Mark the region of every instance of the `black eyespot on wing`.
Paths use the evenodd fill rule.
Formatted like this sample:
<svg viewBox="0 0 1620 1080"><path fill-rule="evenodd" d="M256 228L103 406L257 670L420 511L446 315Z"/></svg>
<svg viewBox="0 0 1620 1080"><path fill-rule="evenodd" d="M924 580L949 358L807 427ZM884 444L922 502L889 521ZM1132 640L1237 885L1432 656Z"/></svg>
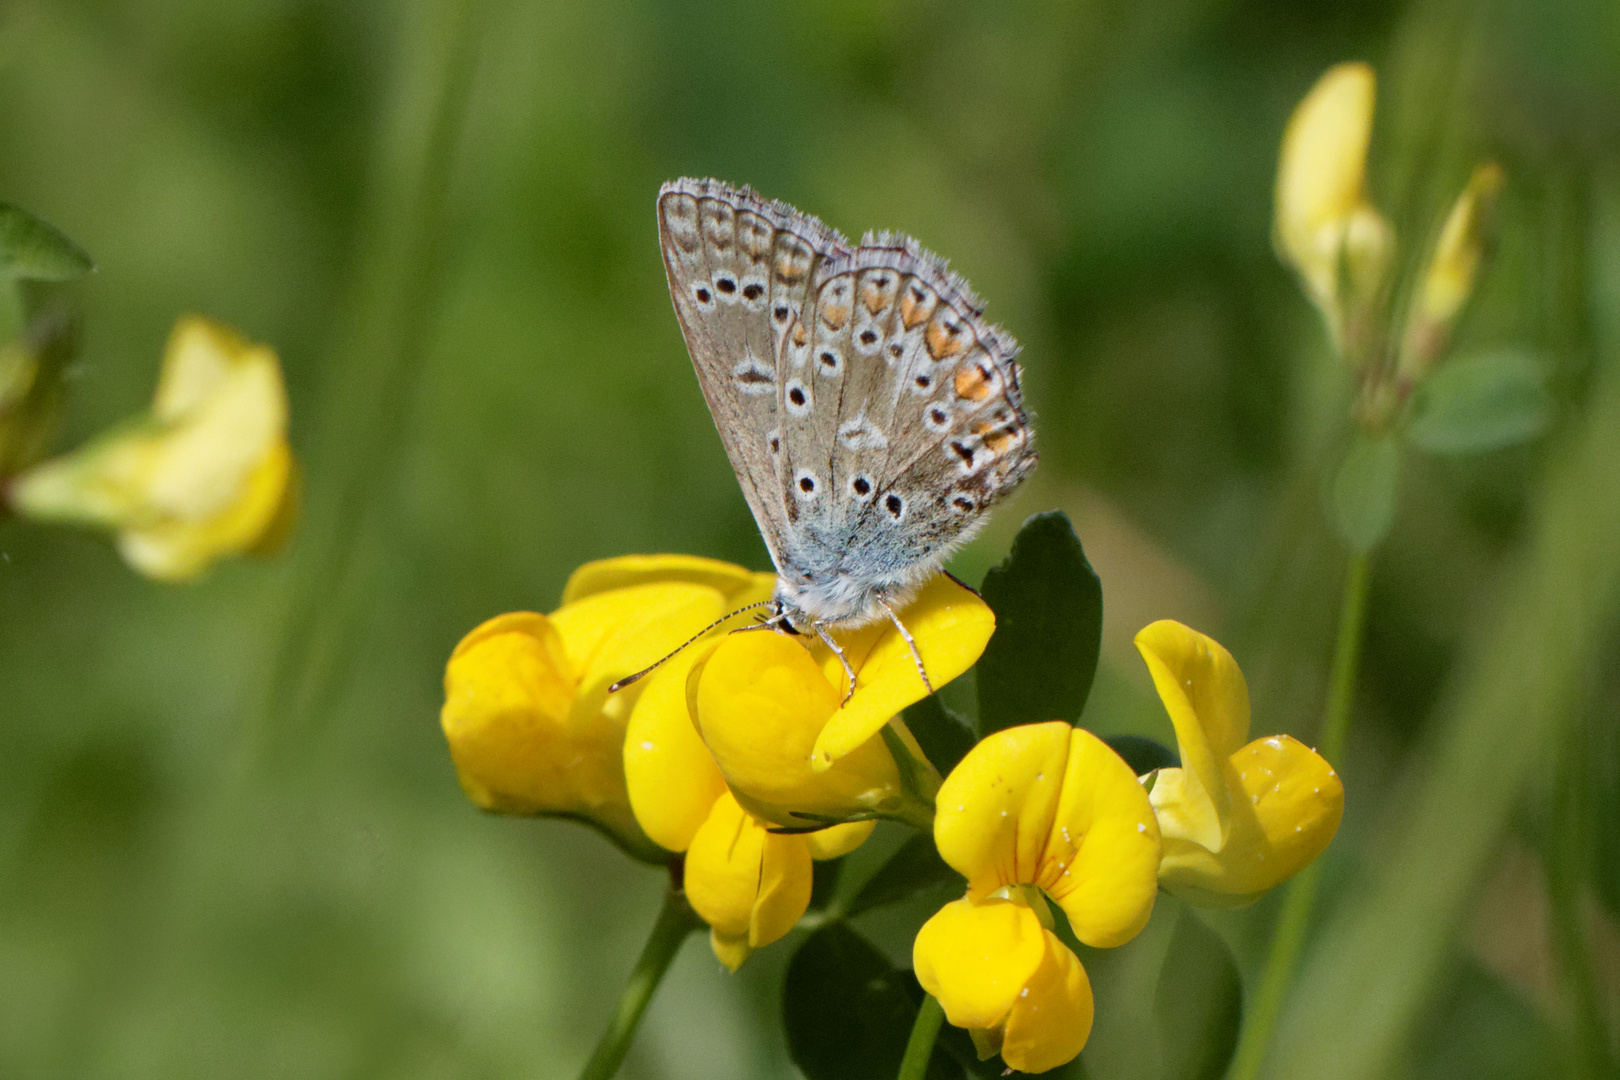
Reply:
<svg viewBox="0 0 1620 1080"><path fill-rule="evenodd" d="M732 278L723 276L716 280L716 288L723 293L729 295L735 292L737 287L735 282Z"/></svg>
<svg viewBox="0 0 1620 1080"><path fill-rule="evenodd" d="M763 286L756 283L750 283L744 287L742 291L745 298L749 300L757 300L764 292Z"/></svg>
<svg viewBox="0 0 1620 1080"><path fill-rule="evenodd" d="M865 496L870 493L871 487L871 483L863 476L858 476L853 481L851 486L857 495Z"/></svg>
<svg viewBox="0 0 1620 1080"><path fill-rule="evenodd" d="M794 387L788 393L788 397L791 403L797 406L803 406L806 401L806 397L802 389L798 387Z"/></svg>
<svg viewBox="0 0 1620 1080"><path fill-rule="evenodd" d="M973 465L975 454L974 448L968 446L962 442L953 440L950 444L950 448L969 466Z"/></svg>
<svg viewBox="0 0 1620 1080"><path fill-rule="evenodd" d="M707 303L711 300L711 295L708 289L703 287L698 287L694 292L699 303Z"/></svg>
<svg viewBox="0 0 1620 1080"><path fill-rule="evenodd" d="M885 508L896 520L900 517L904 508L904 501L898 495L891 493L885 498L884 503Z"/></svg>
<svg viewBox="0 0 1620 1080"><path fill-rule="evenodd" d="M815 491L815 480L809 476L804 476L799 479L798 484L801 491L808 493Z"/></svg>
<svg viewBox="0 0 1620 1080"><path fill-rule="evenodd" d="M819 357L820 361L824 367L830 370L835 369L838 365L838 359L834 354L829 351L823 351Z"/></svg>
<svg viewBox="0 0 1620 1080"><path fill-rule="evenodd" d="M783 304L775 308L773 313L777 322L782 323L786 321L790 313L789 308Z"/></svg>
<svg viewBox="0 0 1620 1080"><path fill-rule="evenodd" d="M891 357L898 359L903 355L903 346L898 343L890 344L889 351Z"/></svg>
<svg viewBox="0 0 1620 1080"><path fill-rule="evenodd" d="M927 375L920 375L915 378L915 383L919 388L926 389L931 385L931 378Z"/></svg>
<svg viewBox="0 0 1620 1080"><path fill-rule="evenodd" d="M860 340L865 344L874 344L877 340L877 335L875 331L868 329L861 333Z"/></svg>
<svg viewBox="0 0 1620 1080"><path fill-rule="evenodd" d="M930 411L930 418L933 423L937 425L944 425L949 417L943 409L936 407Z"/></svg>

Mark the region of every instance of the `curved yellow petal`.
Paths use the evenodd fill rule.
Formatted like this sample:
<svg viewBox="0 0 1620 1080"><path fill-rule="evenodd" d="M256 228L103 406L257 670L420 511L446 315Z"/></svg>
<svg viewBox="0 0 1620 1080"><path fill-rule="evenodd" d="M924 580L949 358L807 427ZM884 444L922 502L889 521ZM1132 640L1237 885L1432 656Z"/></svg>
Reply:
<svg viewBox="0 0 1620 1080"><path fill-rule="evenodd" d="M550 616L566 643L568 654L584 688L600 682L604 686L636 672L662 658L724 612L724 595L711 587L681 582L657 582L597 593L559 608Z"/></svg>
<svg viewBox="0 0 1620 1080"><path fill-rule="evenodd" d="M802 827L811 821L795 812L837 817L878 807L900 795L899 775L889 751L880 739L871 739L838 762L837 767L819 773L812 768L811 752L817 737L838 705L838 695L800 639L770 631L750 631L728 634L694 672L696 687L692 699L702 738L738 799L753 813L781 826Z"/></svg>
<svg viewBox="0 0 1620 1080"><path fill-rule="evenodd" d="M873 819L831 826L825 829L802 835L813 860L820 861L834 859L848 853L861 845L873 833L876 823Z"/></svg>
<svg viewBox="0 0 1620 1080"><path fill-rule="evenodd" d="M811 888L811 857L800 837L770 833L727 794L718 798L710 815L694 836L685 863L685 892L695 912L711 925L717 956L733 970L746 958L747 952L773 942L791 930L808 907Z"/></svg>
<svg viewBox="0 0 1620 1080"><path fill-rule="evenodd" d="M935 841L943 860L968 879L970 896L978 899L1007 886L1036 883L1058 808L1074 729L1065 722L1055 721L1011 728L991 734L974 746L944 781L936 796Z"/></svg>
<svg viewBox="0 0 1620 1080"><path fill-rule="evenodd" d="M1002 1033L1001 1056L1010 1069L1026 1073L1042 1073L1068 1063L1080 1053L1088 1039L1095 1011L1090 983L1079 960L1049 929L1045 934L1046 953L1009 1013Z"/></svg>
<svg viewBox="0 0 1620 1080"><path fill-rule="evenodd" d="M945 905L921 927L914 942L913 961L916 976L925 990L940 1001L949 1022L963 1028L996 1028L1002 1023L1045 957L1047 932L1029 907L1001 898L977 901L965 898Z"/></svg>
<svg viewBox="0 0 1620 1080"><path fill-rule="evenodd" d="M735 564L704 557L680 554L647 554L624 556L587 562L573 572L563 590L562 604L567 605L594 594L640 585L664 582L684 582L711 587L728 599L750 590L758 590L763 580L764 600L769 598L775 575L755 573Z"/></svg>
<svg viewBox="0 0 1620 1080"><path fill-rule="evenodd" d="M1157 893L1161 850L1158 825L1149 799L1134 773L1117 753L1088 731L1073 728L1062 784L1062 794L1042 856L1040 870L1034 881L1063 908L1078 939L1094 947L1114 947L1131 939L1148 923Z"/></svg>
<svg viewBox="0 0 1620 1080"><path fill-rule="evenodd" d="M1330 313L1336 304L1339 257L1347 219L1365 200L1365 165L1371 135L1377 83L1372 68L1364 63L1342 63L1325 73L1294 111L1283 137L1276 186L1276 242L1282 256L1299 270L1316 302Z"/></svg>
<svg viewBox="0 0 1620 1080"><path fill-rule="evenodd" d="M1194 903L1229 905L1246 903L1289 878L1320 855L1334 836L1342 818L1344 793L1340 778L1322 757L1289 736L1273 736L1255 740L1242 748L1227 762L1227 777L1234 790L1232 832L1221 852L1211 852L1184 839L1166 839L1159 880ZM1162 796L1158 784L1151 795L1155 805L1174 796L1173 789Z"/></svg>
<svg viewBox="0 0 1620 1080"><path fill-rule="evenodd" d="M692 666L703 656L703 646L696 646L673 658L645 681L647 685L634 705L625 734L623 757L629 801L638 821L651 839L670 851L685 851L727 785L694 726L687 706L686 681Z"/></svg>
<svg viewBox="0 0 1620 1080"><path fill-rule="evenodd" d="M896 713L927 695L908 646L892 625L881 625L872 635L872 645L858 663L850 656L857 673L855 693L828 720L815 745L815 766L821 770L857 749L879 731ZM934 688L942 687L970 668L983 651L996 626L992 610L974 593L941 573L922 587L914 601L897 614L912 636Z"/></svg>
<svg viewBox="0 0 1620 1080"><path fill-rule="evenodd" d="M1229 828L1230 801L1223 775L1223 762L1246 741L1249 725L1249 699L1243 674L1229 652L1209 637L1172 620L1160 620L1141 630L1134 639L1173 723L1185 774L1180 781L1184 789L1175 821L1159 820L1165 834L1185 837L1211 850L1220 850Z"/></svg>

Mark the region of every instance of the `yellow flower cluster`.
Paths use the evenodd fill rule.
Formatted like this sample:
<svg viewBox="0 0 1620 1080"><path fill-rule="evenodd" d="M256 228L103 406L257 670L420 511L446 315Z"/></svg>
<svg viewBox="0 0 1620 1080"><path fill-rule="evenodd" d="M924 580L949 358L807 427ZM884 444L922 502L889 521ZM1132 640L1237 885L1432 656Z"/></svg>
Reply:
<svg viewBox="0 0 1620 1080"><path fill-rule="evenodd" d="M12 508L27 518L115 529L119 551L134 568L153 578L172 582L193 577L223 555L273 550L286 537L297 509L296 467L287 441L287 401L277 355L267 346L248 343L227 327L195 316L179 319L169 339L151 412L120 426L74 452L36 466L13 480L6 495Z"/></svg>
<svg viewBox="0 0 1620 1080"><path fill-rule="evenodd" d="M1141 778L1098 737L1060 721L1014 727L985 737L941 781L897 714L927 694L906 644L888 623L834 634L856 677L851 687L839 658L822 643L767 630L720 627L668 660L650 677L610 694L607 688L670 652L726 613L768 598L774 579L727 564L681 556L647 556L588 563L572 577L557 612L504 614L476 629L457 646L447 669L443 727L464 789L485 810L575 816L591 821L638 856L679 867L688 902L710 927L713 951L730 969L794 928L809 906L813 860L839 857L863 843L880 816L930 829L941 857L966 880L965 894L930 917L914 940L916 976L954 1024L969 1030L984 1057L999 1053L1010 1068L1039 1073L1073 1059L1088 1038L1094 1006L1085 970L1060 935L1051 905L1061 910L1075 938L1095 948L1123 945L1146 925L1161 883L1195 902L1240 903L1284 880L1320 853L1337 829L1343 790L1327 763L1286 736L1247 742L1248 708L1241 672L1219 644L1177 623L1157 622L1137 638L1173 723L1185 766ZM900 613L936 686L971 668L994 631L994 616L978 595L941 575Z"/></svg>

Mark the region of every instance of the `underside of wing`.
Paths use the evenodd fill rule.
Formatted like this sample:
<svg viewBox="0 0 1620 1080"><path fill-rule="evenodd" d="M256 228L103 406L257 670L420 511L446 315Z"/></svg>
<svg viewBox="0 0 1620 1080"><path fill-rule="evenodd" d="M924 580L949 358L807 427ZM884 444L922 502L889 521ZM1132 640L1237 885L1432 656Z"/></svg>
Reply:
<svg viewBox="0 0 1620 1080"><path fill-rule="evenodd" d="M799 321L818 268L828 259L848 256L848 244L839 234L789 206L714 180L682 179L665 184L658 196L660 243L673 302L706 401L748 503L780 571L783 536L791 527L784 499L783 433L780 413L785 394L778 362L791 327Z"/></svg>

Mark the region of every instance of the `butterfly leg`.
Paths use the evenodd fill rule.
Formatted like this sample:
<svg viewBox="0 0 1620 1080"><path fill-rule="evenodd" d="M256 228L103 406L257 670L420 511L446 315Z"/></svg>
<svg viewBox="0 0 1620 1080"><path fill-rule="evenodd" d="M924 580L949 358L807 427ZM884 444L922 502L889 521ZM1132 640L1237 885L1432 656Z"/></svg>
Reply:
<svg viewBox="0 0 1620 1080"><path fill-rule="evenodd" d="M855 674L844 652L820 624L813 624L814 631L821 641L836 655L844 669L847 677L847 689L840 705L848 702L855 689Z"/></svg>
<svg viewBox="0 0 1620 1080"><path fill-rule="evenodd" d="M905 642L915 663L918 673L929 694L934 694L935 690L928 677L924 664L912 635L902 623L893 609L883 598L879 597L878 602Z"/></svg>

